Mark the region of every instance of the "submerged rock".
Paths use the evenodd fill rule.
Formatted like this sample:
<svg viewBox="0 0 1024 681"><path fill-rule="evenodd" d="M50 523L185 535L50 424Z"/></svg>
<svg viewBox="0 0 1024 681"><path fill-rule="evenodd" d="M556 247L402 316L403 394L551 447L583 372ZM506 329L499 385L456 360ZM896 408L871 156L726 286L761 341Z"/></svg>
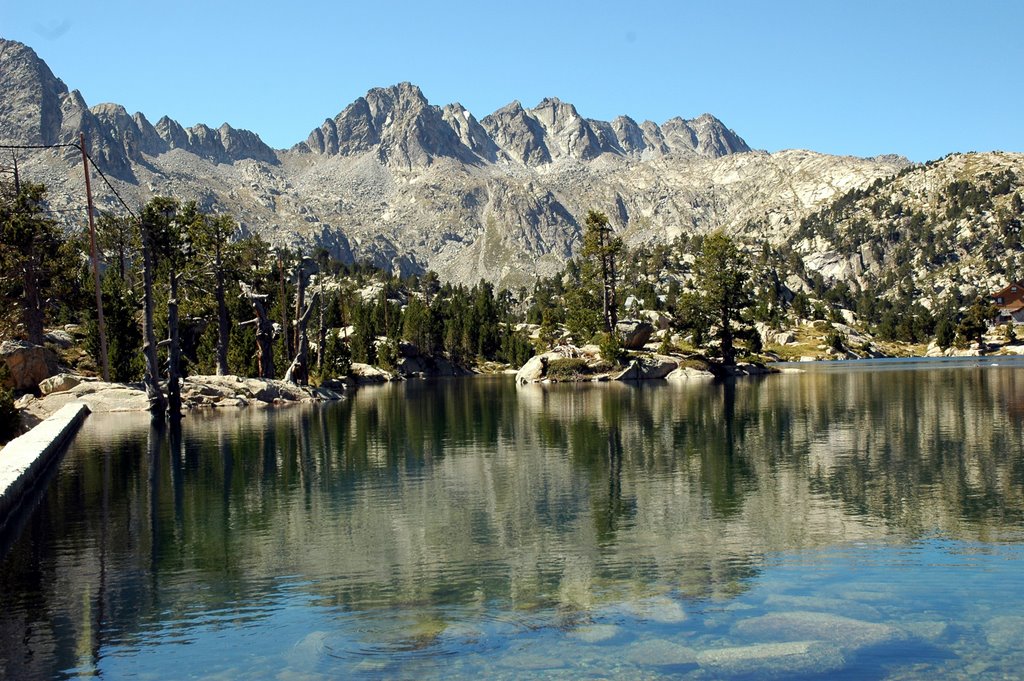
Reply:
<svg viewBox="0 0 1024 681"><path fill-rule="evenodd" d="M778 678L796 674L819 674L837 670L845 665L844 656L837 646L819 641L796 641L779 643L766 643L743 646L702 650L695 657L700 666L716 674L731 675L755 674L759 678Z"/></svg>
<svg viewBox="0 0 1024 681"><path fill-rule="evenodd" d="M834 643L845 649L856 649L898 640L904 635L891 625L869 622L829 613L806 611L795 611L769 614L740 621L732 629L732 634L758 641L796 641L821 640Z"/></svg>
<svg viewBox="0 0 1024 681"><path fill-rule="evenodd" d="M868 620L873 619L882 619L878 609L872 606L841 598L831 598L783 594L771 594L764 599L764 605L773 611L792 610L818 611L836 613L845 616Z"/></svg>
<svg viewBox="0 0 1024 681"><path fill-rule="evenodd" d="M641 665L666 666L693 664L697 662L697 653L691 648L666 639L653 639L636 643L626 648L623 656L625 660L631 663Z"/></svg>
<svg viewBox="0 0 1024 681"><path fill-rule="evenodd" d="M626 605L626 610L637 618L658 623L678 623L687 620L687 615L682 606L676 601L668 597L658 596L631 602Z"/></svg>
<svg viewBox="0 0 1024 681"><path fill-rule="evenodd" d="M1024 617L1018 616L1000 616L992 619L985 624L985 636L988 643L993 649L1002 651L1019 649L1024 647Z"/></svg>
<svg viewBox="0 0 1024 681"><path fill-rule="evenodd" d="M608 640L620 634L622 629L619 626L611 624L588 624L570 630L567 635L572 638L588 643L596 643Z"/></svg>
<svg viewBox="0 0 1024 681"><path fill-rule="evenodd" d="M567 663L564 658L558 658L541 654L526 652L520 652L507 655L499 660L499 664L504 667L525 670L536 670L559 669L565 667Z"/></svg>

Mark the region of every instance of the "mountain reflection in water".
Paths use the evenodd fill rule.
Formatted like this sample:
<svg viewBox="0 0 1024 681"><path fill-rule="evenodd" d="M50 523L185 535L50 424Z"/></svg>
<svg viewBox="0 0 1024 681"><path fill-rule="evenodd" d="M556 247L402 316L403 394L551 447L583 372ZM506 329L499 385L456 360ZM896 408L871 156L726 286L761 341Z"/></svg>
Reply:
<svg viewBox="0 0 1024 681"><path fill-rule="evenodd" d="M1024 371L1016 369L950 369L785 375L727 383L516 386L504 378L409 383L359 389L351 400L325 406L189 415L181 429L150 427L146 417L98 414L89 418L54 480L0 563L0 666L7 679L131 670L132 656L190 644L190 668L250 673L242 662L226 662L223 647L202 642L221 633L281 624L283 613L317 612L328 624L291 642L274 659L290 670L296 657L311 656L314 671L334 670L324 660L437 653L485 659L489 651L444 647L468 621L486 632L593 626L598 613L621 612L668 627L686 603L731 603L766 582L780 557L868 544L900 547L935 538L980 547L1016 546L1021 539L1024 481L1021 420ZM172 677L186 670L165 659Z"/></svg>

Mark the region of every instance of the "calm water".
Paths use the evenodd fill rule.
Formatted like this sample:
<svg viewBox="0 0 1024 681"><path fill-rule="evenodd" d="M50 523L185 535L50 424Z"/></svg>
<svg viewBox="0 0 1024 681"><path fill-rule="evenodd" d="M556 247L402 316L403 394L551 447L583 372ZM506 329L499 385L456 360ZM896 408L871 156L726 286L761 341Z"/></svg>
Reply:
<svg viewBox="0 0 1024 681"><path fill-rule="evenodd" d="M818 372L725 384L515 387L510 380L480 379L362 388L351 401L324 407L245 411L187 418L181 432L150 429L146 419L91 416L34 512L0 543L0 674L6 678L507 678L837 678L842 679L1015 678L1024 665L1024 368L991 367Z"/></svg>

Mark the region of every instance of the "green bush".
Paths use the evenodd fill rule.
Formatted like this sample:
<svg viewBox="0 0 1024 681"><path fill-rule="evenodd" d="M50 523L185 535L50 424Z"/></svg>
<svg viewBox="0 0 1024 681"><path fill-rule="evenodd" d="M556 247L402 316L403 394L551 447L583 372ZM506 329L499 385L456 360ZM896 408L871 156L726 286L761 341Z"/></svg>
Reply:
<svg viewBox="0 0 1024 681"><path fill-rule="evenodd" d="M585 359L578 358L562 358L549 360L545 377L554 380L571 380L577 378L578 376L588 374L590 369Z"/></svg>
<svg viewBox="0 0 1024 681"><path fill-rule="evenodd" d="M623 353L617 333L612 332L610 333L602 333L598 335L598 344L602 360L613 365L618 365L622 359Z"/></svg>
<svg viewBox="0 0 1024 681"><path fill-rule="evenodd" d="M380 366L386 370L393 371L397 368L399 357L397 341L390 338L377 345L377 358Z"/></svg>
<svg viewBox="0 0 1024 681"><path fill-rule="evenodd" d="M328 332L324 350L323 360L321 364L320 375L321 380L346 376L350 373L352 362L351 352L347 342L338 335L339 334L332 330Z"/></svg>
<svg viewBox="0 0 1024 681"><path fill-rule="evenodd" d="M846 349L845 339L843 334L835 328L832 328L825 334L824 341L827 346L838 353L844 353Z"/></svg>

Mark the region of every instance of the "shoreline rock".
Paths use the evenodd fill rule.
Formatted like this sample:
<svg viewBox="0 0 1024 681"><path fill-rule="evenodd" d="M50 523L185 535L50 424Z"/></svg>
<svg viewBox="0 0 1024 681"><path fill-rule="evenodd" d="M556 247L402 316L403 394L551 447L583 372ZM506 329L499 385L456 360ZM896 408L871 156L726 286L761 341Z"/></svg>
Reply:
<svg viewBox="0 0 1024 681"><path fill-rule="evenodd" d="M520 385L550 382L564 382L637 381L658 380L675 381L761 375L780 372L779 370L763 364L743 363L730 367L712 364L700 359L649 353L636 354L631 356L626 366L610 370L602 366L598 348L592 344L580 348L570 345L564 345L530 358L516 373L516 384ZM560 360L577 360L582 370L574 375L559 374L553 378L549 372L550 364Z"/></svg>
<svg viewBox="0 0 1024 681"><path fill-rule="evenodd" d="M344 398L345 388L337 382L331 382L330 387L299 386L276 379L258 379L230 375L226 376L190 376L184 379L181 390L183 410L280 405L294 403L338 400ZM16 403L22 415L23 426L30 426L44 419L70 402L84 402L93 413L125 412L144 412L149 410L149 401L142 383L108 383L91 378L61 373L43 392L42 396L24 395Z"/></svg>

